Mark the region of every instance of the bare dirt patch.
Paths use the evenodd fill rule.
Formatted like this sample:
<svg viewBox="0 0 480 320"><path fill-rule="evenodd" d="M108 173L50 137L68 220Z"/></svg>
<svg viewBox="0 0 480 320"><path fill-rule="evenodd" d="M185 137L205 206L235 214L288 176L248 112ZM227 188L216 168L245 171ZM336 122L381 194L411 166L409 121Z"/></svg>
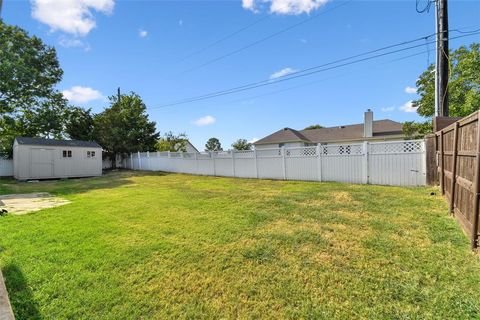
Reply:
<svg viewBox="0 0 480 320"><path fill-rule="evenodd" d="M52 195L48 193L31 193L29 194L13 194L0 196L0 209L5 209L11 214L21 215L37 211L44 209L51 208L64 205L70 203L70 201Z"/></svg>

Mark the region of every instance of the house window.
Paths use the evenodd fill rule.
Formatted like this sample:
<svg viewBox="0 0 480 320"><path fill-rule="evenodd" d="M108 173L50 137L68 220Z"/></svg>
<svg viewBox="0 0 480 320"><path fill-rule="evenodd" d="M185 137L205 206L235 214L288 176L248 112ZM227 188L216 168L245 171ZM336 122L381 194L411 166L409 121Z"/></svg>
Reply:
<svg viewBox="0 0 480 320"><path fill-rule="evenodd" d="M87 151L87 158L94 158L95 156L95 151Z"/></svg>
<svg viewBox="0 0 480 320"><path fill-rule="evenodd" d="M70 150L63 150L62 153L63 158L71 158L72 156L72 151Z"/></svg>

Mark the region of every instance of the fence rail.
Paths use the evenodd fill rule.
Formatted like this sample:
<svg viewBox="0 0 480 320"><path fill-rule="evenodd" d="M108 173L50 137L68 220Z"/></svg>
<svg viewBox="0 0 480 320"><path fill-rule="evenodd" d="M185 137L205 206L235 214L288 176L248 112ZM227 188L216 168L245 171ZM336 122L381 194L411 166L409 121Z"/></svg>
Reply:
<svg viewBox="0 0 480 320"><path fill-rule="evenodd" d="M423 140L409 140L409 141L358 143L346 145L323 145L306 147L263 149L248 151L229 151L206 153L147 152L132 154L126 160L126 168L138 170L176 172L203 175L249 178L258 178L292 180L333 181L355 183L412 186L425 185L425 145Z"/></svg>
<svg viewBox="0 0 480 320"><path fill-rule="evenodd" d="M462 119L439 131L435 135L436 164L438 173L441 191L446 198L450 206L450 210L471 240L472 249L478 248L479 230L479 202L480 180L480 131L479 112L476 112L471 115Z"/></svg>

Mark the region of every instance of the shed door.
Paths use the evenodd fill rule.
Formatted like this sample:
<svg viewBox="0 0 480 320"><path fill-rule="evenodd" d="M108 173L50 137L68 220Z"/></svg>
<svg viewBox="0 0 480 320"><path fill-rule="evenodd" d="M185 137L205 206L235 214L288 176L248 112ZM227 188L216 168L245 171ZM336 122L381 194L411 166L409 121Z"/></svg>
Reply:
<svg viewBox="0 0 480 320"><path fill-rule="evenodd" d="M30 177L35 178L49 178L54 177L54 168L53 164L54 160L54 150L52 149L34 148L30 150Z"/></svg>

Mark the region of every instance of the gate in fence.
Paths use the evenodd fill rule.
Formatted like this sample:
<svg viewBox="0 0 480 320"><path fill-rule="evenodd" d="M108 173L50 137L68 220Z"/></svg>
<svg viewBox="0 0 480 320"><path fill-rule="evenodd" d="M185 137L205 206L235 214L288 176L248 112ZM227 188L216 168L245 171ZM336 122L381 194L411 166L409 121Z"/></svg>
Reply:
<svg viewBox="0 0 480 320"><path fill-rule="evenodd" d="M411 140L406 141L360 143L344 145L325 145L290 148L263 149L247 151L229 151L210 153L198 153L150 152L131 154L126 161L126 167L135 170L160 171L231 177L294 180L331 181L355 183L410 186L426 185L425 144L423 140Z"/></svg>

